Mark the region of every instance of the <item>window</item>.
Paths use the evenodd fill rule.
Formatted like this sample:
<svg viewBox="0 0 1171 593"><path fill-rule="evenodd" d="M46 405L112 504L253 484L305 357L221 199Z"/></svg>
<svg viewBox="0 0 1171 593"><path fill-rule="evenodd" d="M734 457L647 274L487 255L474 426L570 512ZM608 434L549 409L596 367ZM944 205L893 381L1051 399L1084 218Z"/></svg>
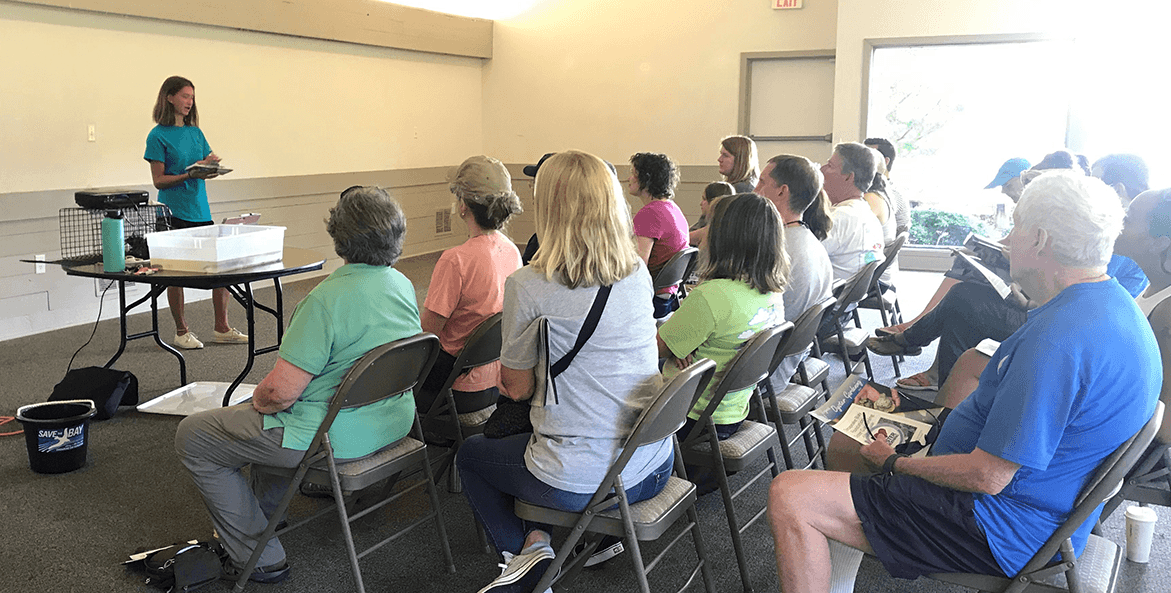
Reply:
<svg viewBox="0 0 1171 593"><path fill-rule="evenodd" d="M1066 147L1070 116L1074 61L1071 57L1071 42L1047 41L968 43L874 47L870 62L866 125L867 137L883 137L893 141L898 155L892 167L891 182L913 207L912 245L960 245L970 230L997 239L1008 231L1013 201L997 189L985 189L1006 159L1020 156L1035 164L1047 153Z"/></svg>

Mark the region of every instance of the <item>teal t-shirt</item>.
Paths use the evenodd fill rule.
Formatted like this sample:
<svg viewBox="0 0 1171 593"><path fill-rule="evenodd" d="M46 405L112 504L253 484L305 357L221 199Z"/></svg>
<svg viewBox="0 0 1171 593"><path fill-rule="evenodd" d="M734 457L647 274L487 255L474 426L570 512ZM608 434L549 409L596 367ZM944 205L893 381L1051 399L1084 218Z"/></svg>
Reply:
<svg viewBox="0 0 1171 593"><path fill-rule="evenodd" d="M298 399L286 410L264 417L264 429L284 427L283 447L296 450L307 449L326 414L330 398L351 366L370 350L386 343L418 334L421 330L414 287L405 276L393 268L360 264L347 264L335 271L308 294L296 307L279 351L280 358L315 376ZM415 408L413 393L407 392L370 405L341 411L328 433L337 458L353 458L365 456L407 435L413 423Z"/></svg>
<svg viewBox="0 0 1171 593"><path fill-rule="evenodd" d="M708 358L717 363L716 375L687 416L697 421L711 400L711 390L722 375L725 366L748 339L760 331L784 322L783 292L762 294L741 281L722 279L703 281L681 301L680 307L659 329L659 336L677 358L683 358L694 352L696 358ZM743 391L728 393L713 414L715 424L734 424L746 419L751 388ZM672 364L663 370L665 375L677 372Z"/></svg>
<svg viewBox="0 0 1171 593"><path fill-rule="evenodd" d="M199 127L190 126L168 126L156 125L147 136L144 160L164 162L164 174L169 175L182 175L189 166L207 157L212 151ZM189 179L183 183L167 189L159 190L158 200L169 207L175 217L191 222L204 222L212 220L207 196L204 179Z"/></svg>

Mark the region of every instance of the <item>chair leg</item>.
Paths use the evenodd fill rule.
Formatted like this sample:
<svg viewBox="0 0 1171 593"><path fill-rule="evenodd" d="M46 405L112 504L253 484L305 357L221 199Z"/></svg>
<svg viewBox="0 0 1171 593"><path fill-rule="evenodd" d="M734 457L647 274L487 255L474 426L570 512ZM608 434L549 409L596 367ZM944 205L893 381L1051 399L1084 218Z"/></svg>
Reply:
<svg viewBox="0 0 1171 593"><path fill-rule="evenodd" d="M706 551L698 521L698 517L694 503L688 507L687 513L688 519L692 525L690 530L692 534L698 560L699 560L700 570L706 593L715 593L715 589L708 560Z"/></svg>
<svg viewBox="0 0 1171 593"><path fill-rule="evenodd" d="M336 463L331 454L327 456L329 471L334 498L347 550L356 584L357 592L365 593L364 585L360 571L359 562L353 539L343 494L337 472Z"/></svg>
<svg viewBox="0 0 1171 593"><path fill-rule="evenodd" d="M711 433L711 446L713 453L713 459L716 463L715 472L724 504L735 555L743 587L744 593L753 593L750 575L745 557L733 501L731 489L728 483L726 472L722 457L719 453L719 447L713 426ZM775 470L775 460L773 466Z"/></svg>
<svg viewBox="0 0 1171 593"><path fill-rule="evenodd" d="M443 522L437 490L435 477L432 472L426 445L424 445L422 466L425 473L426 489L429 495L442 550L447 564L448 572L454 574L456 571L444 522ZM419 437L422 437L422 431L416 416L416 425ZM455 474L454 465L450 470Z"/></svg>
<svg viewBox="0 0 1171 593"><path fill-rule="evenodd" d="M786 469L794 469L795 465L789 447L789 442L784 431L784 424L778 417L778 421L775 425L778 435L778 436L782 443L782 455Z"/></svg>
<svg viewBox="0 0 1171 593"><path fill-rule="evenodd" d="M636 541L636 535L634 529L633 521L631 517L629 503L623 491L617 491L619 502L620 512L626 537L626 541ZM631 552L631 558L639 585L642 593L651 593L647 578L646 569L641 555L641 551L634 545L635 549Z"/></svg>

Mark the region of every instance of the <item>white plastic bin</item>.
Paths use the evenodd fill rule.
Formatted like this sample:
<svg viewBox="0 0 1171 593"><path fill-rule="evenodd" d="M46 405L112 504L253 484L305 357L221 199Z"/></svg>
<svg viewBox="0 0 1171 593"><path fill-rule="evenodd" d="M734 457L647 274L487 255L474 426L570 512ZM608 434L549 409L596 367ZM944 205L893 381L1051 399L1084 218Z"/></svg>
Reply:
<svg viewBox="0 0 1171 593"><path fill-rule="evenodd" d="M153 233L146 235L151 258L151 265L166 270L213 273L235 270L280 261L282 257L285 227L250 225L213 225Z"/></svg>

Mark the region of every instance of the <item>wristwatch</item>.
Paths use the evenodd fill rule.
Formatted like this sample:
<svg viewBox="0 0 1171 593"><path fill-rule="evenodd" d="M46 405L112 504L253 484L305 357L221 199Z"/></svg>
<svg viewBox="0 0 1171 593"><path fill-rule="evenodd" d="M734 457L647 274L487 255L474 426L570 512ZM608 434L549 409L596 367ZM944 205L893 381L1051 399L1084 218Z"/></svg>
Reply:
<svg viewBox="0 0 1171 593"><path fill-rule="evenodd" d="M895 471L895 464L899 458L910 457L906 454L894 453L885 460L882 467L882 473L885 475L894 475Z"/></svg>

